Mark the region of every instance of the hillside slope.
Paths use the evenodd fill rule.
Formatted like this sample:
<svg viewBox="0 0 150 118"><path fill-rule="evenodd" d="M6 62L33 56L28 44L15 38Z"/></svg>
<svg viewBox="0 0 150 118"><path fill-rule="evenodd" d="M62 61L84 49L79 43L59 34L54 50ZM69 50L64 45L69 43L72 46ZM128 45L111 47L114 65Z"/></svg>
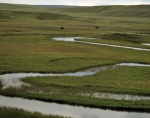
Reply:
<svg viewBox="0 0 150 118"><path fill-rule="evenodd" d="M125 17L129 16L132 17L130 16L136 17L134 16L141 17L150 17L150 5L139 5L137 6L96 6L90 7L74 8L67 8L63 10L63 12L67 12L80 13L94 13L101 16L115 16L120 17L125 16Z"/></svg>
<svg viewBox="0 0 150 118"><path fill-rule="evenodd" d="M106 16L123 17L150 17L150 5L144 5L126 6L114 6L116 5L110 6L99 6L85 7L81 7L73 6L75 7L67 6L63 7L57 6L54 7L53 5L48 6L32 5L22 5L4 4L0 4L0 10L8 10L19 11L36 12L40 12L57 13L61 14L72 13L88 13L95 14L99 16Z"/></svg>

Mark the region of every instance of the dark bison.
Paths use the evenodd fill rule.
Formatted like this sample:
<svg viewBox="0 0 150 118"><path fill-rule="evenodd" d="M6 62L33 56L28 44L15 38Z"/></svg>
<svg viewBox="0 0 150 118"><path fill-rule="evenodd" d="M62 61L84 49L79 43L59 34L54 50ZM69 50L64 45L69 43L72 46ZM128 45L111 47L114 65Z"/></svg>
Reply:
<svg viewBox="0 0 150 118"><path fill-rule="evenodd" d="M60 29L64 29L64 27L60 27Z"/></svg>

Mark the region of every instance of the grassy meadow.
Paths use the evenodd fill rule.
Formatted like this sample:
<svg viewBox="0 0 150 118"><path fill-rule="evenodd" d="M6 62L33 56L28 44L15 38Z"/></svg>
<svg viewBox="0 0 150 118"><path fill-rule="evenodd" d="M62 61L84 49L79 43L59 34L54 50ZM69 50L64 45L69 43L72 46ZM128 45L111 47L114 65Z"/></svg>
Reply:
<svg viewBox="0 0 150 118"><path fill-rule="evenodd" d="M107 6L85 7L64 7L18 5L0 4L0 74L8 73L29 72L52 73L57 73L74 72L93 67L108 65L124 62L150 64L150 51L140 51L136 50L93 45L80 43L76 42L70 42L56 41L51 38L56 37L86 37L82 40L90 42L96 42L112 44L129 46L150 49L150 46L145 46L141 43L150 43L150 14L149 5L131 6ZM24 86L20 88L12 88L2 89L2 85L0 82L0 94L8 96L16 96L25 98L41 100L45 101L87 106L93 107L128 110L150 111L150 102L146 100L140 101L133 101L102 99L100 99L78 95L79 92L83 93L90 92L106 92L122 94L132 94L137 95L150 96L150 67L120 67L115 69L106 71L95 75L82 77L29 77L22 80L32 85L30 86ZM7 109L0 108L0 112L2 110L7 111ZM97 39L85 39L89 37ZM64 30L59 28L64 27Z"/></svg>

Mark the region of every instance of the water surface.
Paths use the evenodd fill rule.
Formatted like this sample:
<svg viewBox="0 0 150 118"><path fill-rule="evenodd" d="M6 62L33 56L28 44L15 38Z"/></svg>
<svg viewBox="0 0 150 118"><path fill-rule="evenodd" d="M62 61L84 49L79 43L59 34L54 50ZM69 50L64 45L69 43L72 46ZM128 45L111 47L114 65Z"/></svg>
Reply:
<svg viewBox="0 0 150 118"><path fill-rule="evenodd" d="M136 50L145 51L150 51L150 49L146 49L142 48L134 47L125 46L117 45L110 44L98 43L87 42L81 41L76 41L76 42L88 44L97 45L105 46L114 47L123 48Z"/></svg>
<svg viewBox="0 0 150 118"><path fill-rule="evenodd" d="M79 39L83 37L54 37L56 38L51 38L57 41L67 41L74 42L76 40L74 39Z"/></svg>
<svg viewBox="0 0 150 118"><path fill-rule="evenodd" d="M92 68L81 71L76 72L64 73L60 73L56 74L52 73L45 73L47 74L41 73L10 73L2 75L0 75L0 80L2 81L3 87L3 88L14 87L19 87L23 85L27 85L27 83L21 82L22 77L23 78L30 77L45 76L74 76L81 77L95 74L99 72L107 70L113 68L115 68L115 64L114 66L107 66Z"/></svg>
<svg viewBox="0 0 150 118"><path fill-rule="evenodd" d="M123 48L137 50L146 51L150 51L150 49L146 49L142 48L134 47L125 46L117 45L110 44L98 43L87 42L81 41L77 41L74 39L81 39L84 37L54 37L56 38L51 38L57 41L68 41L81 43L88 44L96 45L107 46L114 47ZM143 45L150 45L147 43L143 43ZM87 37L86 39L88 39ZM90 37L89 39L91 39Z"/></svg>
<svg viewBox="0 0 150 118"><path fill-rule="evenodd" d="M19 98L15 98L0 96L0 106L10 107L22 109L32 112L36 112L35 111L45 114L59 115L62 116L78 118L150 118L150 113L146 113L130 112L122 112L109 110L105 110L94 108L83 107L79 106L63 105L64 104L51 103L34 100L31 100Z"/></svg>
<svg viewBox="0 0 150 118"><path fill-rule="evenodd" d="M150 44L148 43L142 43L142 45L150 46Z"/></svg>

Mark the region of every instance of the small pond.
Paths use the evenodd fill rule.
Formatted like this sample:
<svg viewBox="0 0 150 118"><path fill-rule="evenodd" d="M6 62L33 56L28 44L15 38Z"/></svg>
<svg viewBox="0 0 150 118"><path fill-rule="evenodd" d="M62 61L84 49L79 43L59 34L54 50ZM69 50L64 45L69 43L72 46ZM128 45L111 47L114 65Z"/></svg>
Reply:
<svg viewBox="0 0 150 118"><path fill-rule="evenodd" d="M105 110L94 108L92 108L77 106L66 105L54 103L49 103L35 100L31 100L19 98L15 98L0 96L0 106L10 107L15 108L23 109L31 112L35 112L36 111L45 114L50 114L64 116L76 118L150 118L150 113L146 113L130 112L123 112L119 111Z"/></svg>

